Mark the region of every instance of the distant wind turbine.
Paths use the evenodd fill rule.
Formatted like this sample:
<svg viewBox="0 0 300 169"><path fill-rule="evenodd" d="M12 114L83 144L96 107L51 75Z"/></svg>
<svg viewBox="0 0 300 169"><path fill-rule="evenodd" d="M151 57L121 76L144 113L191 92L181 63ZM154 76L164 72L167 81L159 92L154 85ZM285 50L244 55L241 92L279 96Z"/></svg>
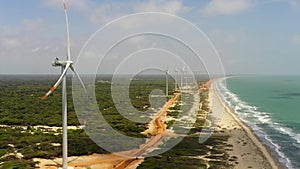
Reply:
<svg viewBox="0 0 300 169"><path fill-rule="evenodd" d="M178 73L179 71L176 67L175 72L175 90L179 89L178 88L178 81L177 83L178 79Z"/></svg>
<svg viewBox="0 0 300 169"><path fill-rule="evenodd" d="M86 91L86 89L79 75L75 70L73 66L73 61L71 61L70 46L70 42L69 27L68 23L67 6L65 2L65 0L63 0L63 4L64 8L66 25L66 37L67 53L66 51L67 60L63 61L62 61L57 58L52 62L52 66L56 67L59 66L61 67L61 75L57 81L51 88L42 98L42 99L46 99L46 97L53 93L56 88L62 83L62 125L63 131L62 136L63 134L63 140L62 144L63 148L63 169L67 169L68 167L68 156L67 129L67 100L66 79L66 74L69 68L73 71L78 78L84 90Z"/></svg>
<svg viewBox="0 0 300 169"><path fill-rule="evenodd" d="M167 66L166 73L166 96L168 96L168 77L169 71Z"/></svg>
<svg viewBox="0 0 300 169"><path fill-rule="evenodd" d="M185 70L185 66L184 66L181 73L181 88L183 88L183 83Z"/></svg>
<svg viewBox="0 0 300 169"><path fill-rule="evenodd" d="M188 72L186 68L185 73L185 86L188 86Z"/></svg>

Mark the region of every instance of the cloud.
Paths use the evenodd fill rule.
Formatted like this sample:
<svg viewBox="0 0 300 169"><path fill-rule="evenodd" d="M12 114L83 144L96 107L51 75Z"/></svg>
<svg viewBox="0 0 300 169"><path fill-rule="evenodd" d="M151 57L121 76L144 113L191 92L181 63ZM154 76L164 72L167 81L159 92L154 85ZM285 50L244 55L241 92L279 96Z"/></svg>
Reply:
<svg viewBox="0 0 300 169"><path fill-rule="evenodd" d="M135 11L138 12L164 12L176 15L183 13L185 13L191 10L191 8L183 5L182 1L174 0L167 0L163 1L161 0L158 0L154 1L148 1L147 3L143 3L137 4L134 8Z"/></svg>
<svg viewBox="0 0 300 169"><path fill-rule="evenodd" d="M288 0L288 2L291 7L291 8L298 9L300 8L300 2L297 0Z"/></svg>
<svg viewBox="0 0 300 169"><path fill-rule="evenodd" d="M142 1L138 0L122 1L106 1L94 2L91 0L67 0L66 2L72 12L76 12L78 14L83 17L92 24L98 26L102 26L108 23L113 20L129 14L147 12L162 12L169 13L174 15L178 15L183 14L190 11L191 7L184 5L182 0L150 0ZM53 9L62 10L62 0L44 0L41 4L45 6Z"/></svg>
<svg viewBox="0 0 300 169"><path fill-rule="evenodd" d="M20 28L16 29L9 30L9 28L4 29L6 30L1 31L0 38L0 48L4 51L8 51L13 50L17 48L22 48L20 47L25 46L33 43L35 38L37 34L42 31L41 29L43 26L39 23L43 22L41 20L37 21L33 20L26 19L22 20L22 25Z"/></svg>
<svg viewBox="0 0 300 169"><path fill-rule="evenodd" d="M299 45L300 45L300 35L298 34L296 34L292 36L291 39L292 43Z"/></svg>
<svg viewBox="0 0 300 169"><path fill-rule="evenodd" d="M39 51L40 49L41 48L37 47L33 49L32 48L32 53L35 53Z"/></svg>
<svg viewBox="0 0 300 169"><path fill-rule="evenodd" d="M74 11L81 14L81 15L86 17L92 24L97 25L102 25L120 17L126 15L134 13L147 12L163 12L172 14L176 15L181 14L188 12L191 8L184 5L182 0L158 0L140 1L136 0L130 1L109 1L102 3L96 5L90 1L86 0L68 0L67 3L70 8ZM62 6L62 0L44 0L43 5L51 8L60 9Z"/></svg>
<svg viewBox="0 0 300 169"><path fill-rule="evenodd" d="M44 23L42 19L23 19L22 23L24 28L24 32L25 31L31 32L36 34L38 33L42 33L46 31L47 27L45 23Z"/></svg>
<svg viewBox="0 0 300 169"><path fill-rule="evenodd" d="M290 7L292 9L298 9L300 8L300 4L299 0L265 0L261 1L257 1L257 3L263 4L278 3L287 3Z"/></svg>
<svg viewBox="0 0 300 169"><path fill-rule="evenodd" d="M102 25L120 17L126 15L134 13L151 12L163 12L172 14L177 15L182 14L188 12L191 8L184 5L181 0L153 0L149 1L134 1L124 2L126 1L120 2L113 2L102 4L100 6L93 10L94 11L88 15L90 15L89 19L91 23L98 25Z"/></svg>
<svg viewBox="0 0 300 169"><path fill-rule="evenodd" d="M6 30L1 31L0 37L1 37L0 41L1 49L4 50L9 50L20 47L31 45L37 45L39 42L39 37L46 31L47 27L44 22L40 19L23 19L22 21L22 25L19 29L13 28L8 28L10 27L5 28Z"/></svg>
<svg viewBox="0 0 300 169"><path fill-rule="evenodd" d="M22 44L20 40L12 36L6 36L8 37L1 38L0 45L3 51L4 50L8 48L16 48L21 46Z"/></svg>
<svg viewBox="0 0 300 169"><path fill-rule="evenodd" d="M85 11L89 8L88 1L86 0L66 0L67 7L68 6L72 8L72 10L81 11ZM63 9L63 5L62 0L43 0L43 4L46 6L60 10Z"/></svg>
<svg viewBox="0 0 300 169"><path fill-rule="evenodd" d="M99 7L95 9L94 9L92 13L90 13L89 20L92 24L98 25L102 25L119 17L128 13L128 11L123 10L125 9L129 9L124 7L124 4L112 3L108 3L110 4L103 4Z"/></svg>
<svg viewBox="0 0 300 169"><path fill-rule="evenodd" d="M209 32L208 33L209 37L212 38L213 41L218 42L222 44L232 45L233 44L237 44L242 42L246 40L247 39L247 35L245 31L241 29L236 29L229 31L227 31L219 29L216 29Z"/></svg>
<svg viewBox="0 0 300 169"><path fill-rule="evenodd" d="M236 14L249 10L252 6L253 5L251 0L213 0L209 3L201 10L203 14L208 15L232 15Z"/></svg>
<svg viewBox="0 0 300 169"><path fill-rule="evenodd" d="M53 52L53 48L49 47L49 44L57 44L61 43L56 40L51 39L45 40L47 37L46 32L48 31L47 26L42 19L24 19L20 22L23 23L18 28L14 27L6 27L1 29L0 36L0 46L1 50L0 55L1 62L0 67L1 67L0 71L5 72L13 72L22 73L27 71L31 73L35 73L39 70L42 70L42 66L48 66L49 60L56 56L60 56L62 52L60 51ZM38 62L42 64L36 66L32 66L32 64ZM21 70L25 68L27 70Z"/></svg>

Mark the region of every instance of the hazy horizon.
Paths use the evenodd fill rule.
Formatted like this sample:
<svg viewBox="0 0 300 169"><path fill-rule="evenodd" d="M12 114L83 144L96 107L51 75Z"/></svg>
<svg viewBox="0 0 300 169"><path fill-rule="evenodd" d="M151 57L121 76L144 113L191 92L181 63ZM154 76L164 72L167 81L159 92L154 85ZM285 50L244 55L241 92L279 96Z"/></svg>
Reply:
<svg viewBox="0 0 300 169"><path fill-rule="evenodd" d="M299 75L300 49L300 24L297 20L300 13L300 0L265 0L261 1L255 0L212 0L196 1L170 0L162 1L158 0L150 1L133 0L127 1L94 1L90 0L82 1L67 0L68 8L71 42L71 50L73 61L76 63L80 50L91 35L113 20L129 14L145 12L164 12L184 18L199 28L210 40L218 52L226 74L286 75ZM23 3L16 0L10 1L3 1L0 7L1 24L0 33L0 74L59 74L61 69L50 66L53 59L57 57L65 59L65 24L62 1L58 0L49 0L39 1L29 0ZM174 71L176 66L181 69L182 65L162 57L160 61ZM182 32L192 37L192 32L185 32L163 23L165 29L175 32ZM190 71L200 71L204 69L201 65L193 65ZM139 38L134 40L133 45L139 46L141 42ZM130 73L131 68L127 66L124 73ZM135 26L143 25L143 20L140 20ZM88 66L79 67L81 70L86 68L89 73ZM99 73L111 73L111 70L103 71ZM190 41L201 41L196 37ZM188 56L181 55L182 59L187 59ZM138 59L135 64L143 64ZM113 38L114 34L107 35ZM159 18L156 22L160 22ZM157 53L162 55L165 53Z"/></svg>

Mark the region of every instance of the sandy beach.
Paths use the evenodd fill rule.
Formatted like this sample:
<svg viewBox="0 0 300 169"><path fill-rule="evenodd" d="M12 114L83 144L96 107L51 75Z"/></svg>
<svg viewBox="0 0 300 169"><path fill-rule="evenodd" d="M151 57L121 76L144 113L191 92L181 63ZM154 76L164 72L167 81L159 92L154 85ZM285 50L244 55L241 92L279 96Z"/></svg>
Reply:
<svg viewBox="0 0 300 169"><path fill-rule="evenodd" d="M267 147L264 146L255 135L249 127L240 120L230 108L226 106L216 90L215 89L215 81L210 88L210 100L211 106L223 106L224 110L220 119L217 125L216 134L225 135L229 135L228 144L233 145L232 150L227 151L229 155L237 158L236 166L233 168L240 169L250 168L261 169L279 169L283 168L279 163L276 158L271 155Z"/></svg>
<svg viewBox="0 0 300 169"><path fill-rule="evenodd" d="M262 144L249 127L242 122L233 112L232 110L225 105L215 88L215 82L213 82L210 87L209 92L209 100L212 112L216 106L217 107L223 109L217 122L215 131L213 135L216 135L222 137L229 137L225 145L231 145L225 149L230 158L226 160L233 165L235 169L244 169L248 168L261 169L281 169L283 168L276 159L270 153L267 147ZM124 168L133 169L143 162L143 159L127 159L123 157L112 154L95 154L90 156L70 157L69 165L79 169L88 167L93 168ZM61 163L61 157L53 160L39 159L34 160L41 162L39 166L42 168L46 168L51 169ZM159 129L152 126L159 126L162 119L158 120L154 119L152 124L147 131L148 132L159 137L164 130L160 131L150 131L150 129ZM166 112L170 106L178 96L178 93L174 98L169 100L162 112ZM155 140L153 144L149 142L150 146L154 146ZM206 165L209 166L208 160ZM162 114L162 116L166 116L166 114ZM202 157L204 161L205 156ZM219 145L215 146L219 148ZM160 118L161 115L157 117Z"/></svg>

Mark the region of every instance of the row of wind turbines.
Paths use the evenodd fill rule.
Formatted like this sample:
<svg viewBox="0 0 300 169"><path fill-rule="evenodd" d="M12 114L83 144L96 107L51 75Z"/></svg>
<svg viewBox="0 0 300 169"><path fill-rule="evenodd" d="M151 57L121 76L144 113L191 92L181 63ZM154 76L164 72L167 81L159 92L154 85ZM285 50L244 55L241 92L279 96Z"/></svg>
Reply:
<svg viewBox="0 0 300 169"><path fill-rule="evenodd" d="M79 80L82 86L84 91L86 92L86 89L84 84L79 75L75 69L73 65L73 61L71 60L71 56L70 37L68 20L67 7L65 0L63 0L63 5L65 17L66 29L66 60L60 60L57 58L52 62L52 66L57 67L61 67L61 74L57 81L56 82L50 89L42 98L42 99L46 99L50 94L54 92L57 87L62 83L62 138L62 169L68 169L68 155L67 122L67 91L66 87L67 87L66 75L69 69L71 69L71 70ZM185 88L188 84L188 73L185 67L185 65L182 70L175 69L175 90L181 90ZM169 69L167 68L165 74L166 72L166 96L168 96L169 78ZM179 76L179 73L181 73L181 76ZM180 79L180 85L178 82ZM185 79L185 84L184 82Z"/></svg>
<svg viewBox="0 0 300 169"><path fill-rule="evenodd" d="M174 88L176 91L181 90L187 89L189 87L188 83L189 85L188 79L189 77L187 69L185 67L185 66L180 70L176 68L174 72L175 72L174 81L175 81L174 84ZM169 80L170 72L168 67L165 71L166 81L166 96L168 96Z"/></svg>

